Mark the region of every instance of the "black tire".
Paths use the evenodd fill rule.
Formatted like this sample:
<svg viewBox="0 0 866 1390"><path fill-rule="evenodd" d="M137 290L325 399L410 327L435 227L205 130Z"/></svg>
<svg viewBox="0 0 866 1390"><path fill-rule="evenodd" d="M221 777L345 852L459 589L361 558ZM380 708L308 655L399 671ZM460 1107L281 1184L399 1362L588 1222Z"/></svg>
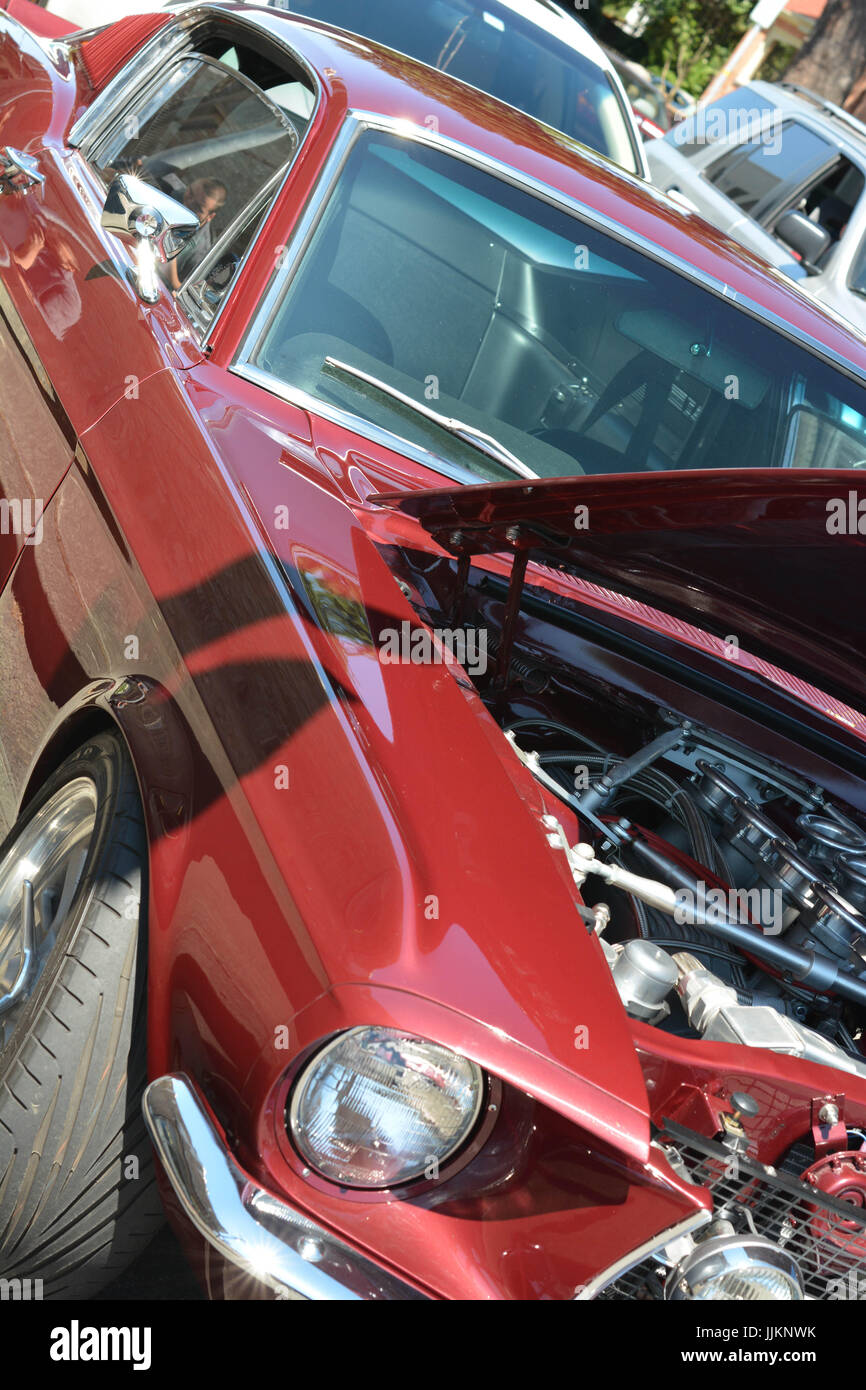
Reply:
<svg viewBox="0 0 866 1390"><path fill-rule="evenodd" d="M44 1299L90 1298L130 1263L156 1233L163 1219L155 1182L151 1150L141 1114L141 1094L146 1078L146 840L141 805L132 764L120 737L107 731L94 736L63 763L30 802L0 849L0 861L39 809L69 781L84 776L93 780L97 793L95 825L80 880L31 995L19 1007L0 1059L0 1276L41 1282Z"/></svg>

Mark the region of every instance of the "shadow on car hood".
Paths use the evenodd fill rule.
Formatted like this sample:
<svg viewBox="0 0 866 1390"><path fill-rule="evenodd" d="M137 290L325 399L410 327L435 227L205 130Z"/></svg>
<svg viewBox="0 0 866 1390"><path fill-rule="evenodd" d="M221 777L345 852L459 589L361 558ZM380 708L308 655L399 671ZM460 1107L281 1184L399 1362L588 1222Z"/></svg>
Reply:
<svg viewBox="0 0 866 1390"><path fill-rule="evenodd" d="M532 559L611 586L624 596L650 603L677 618L693 622L724 640L735 638L741 647L863 710L866 706L866 663L863 656L866 619L866 479L849 470L745 470L734 469L558 478L528 483L520 481L374 496L369 501L396 508L417 520L436 541L451 552L476 554L528 550Z"/></svg>

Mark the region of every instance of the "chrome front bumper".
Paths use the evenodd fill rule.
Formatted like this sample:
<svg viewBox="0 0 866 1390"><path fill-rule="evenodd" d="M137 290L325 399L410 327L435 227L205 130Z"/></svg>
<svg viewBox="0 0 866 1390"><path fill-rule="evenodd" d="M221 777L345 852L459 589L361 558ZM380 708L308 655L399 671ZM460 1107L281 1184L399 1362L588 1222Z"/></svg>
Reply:
<svg viewBox="0 0 866 1390"><path fill-rule="evenodd" d="M270 1288L281 1299L338 1300L423 1300L424 1295L391 1274L282 1201L263 1190L239 1166L199 1100L187 1076L168 1075L151 1082L143 1096L143 1114L156 1152L183 1212L195 1228L224 1259Z"/></svg>

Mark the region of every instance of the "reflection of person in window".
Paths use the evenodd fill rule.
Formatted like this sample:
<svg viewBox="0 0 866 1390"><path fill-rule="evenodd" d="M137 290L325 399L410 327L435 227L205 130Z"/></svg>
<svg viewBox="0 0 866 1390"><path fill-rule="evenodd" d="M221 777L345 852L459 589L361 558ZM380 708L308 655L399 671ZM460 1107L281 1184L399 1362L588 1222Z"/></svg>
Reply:
<svg viewBox="0 0 866 1390"><path fill-rule="evenodd" d="M167 264L167 282L172 290L178 290L182 282L213 246L213 237L211 224L215 215L225 202L227 194L226 186L221 181L210 178L198 178L190 184L183 196L182 202L199 217L199 229L185 246L179 256Z"/></svg>

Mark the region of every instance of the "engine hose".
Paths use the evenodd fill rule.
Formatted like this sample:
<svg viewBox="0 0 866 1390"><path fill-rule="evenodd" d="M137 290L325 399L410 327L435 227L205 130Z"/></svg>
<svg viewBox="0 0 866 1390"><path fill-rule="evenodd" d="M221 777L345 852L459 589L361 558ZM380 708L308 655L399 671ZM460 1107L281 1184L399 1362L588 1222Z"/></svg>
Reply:
<svg viewBox="0 0 866 1390"><path fill-rule="evenodd" d="M626 799L628 795L641 795L673 814L675 806L680 813L675 817L689 834L693 859L704 864L718 876L729 882L729 867L714 838L704 815L674 779L656 767L651 765L640 769L618 788L613 789L611 801ZM572 764L578 755L588 771L605 777L612 769L629 761L604 750L596 743L560 722L539 717L518 720L509 725L506 733L529 727L543 728L566 733L577 745L566 750L538 751L540 764ZM584 747L592 748L592 753L583 752Z"/></svg>
<svg viewBox="0 0 866 1390"><path fill-rule="evenodd" d="M866 1008L866 982L852 972L850 968L828 955L788 944L777 937L763 934L752 923L744 924L725 915L709 915L702 904L694 911L692 924L710 931L712 935L753 957L766 962L780 973L791 975L796 982L812 992L823 995L833 994ZM629 840L632 851L650 867L657 880L647 879L648 890L656 897L664 884L669 892L687 891L693 902L701 902L701 888L690 875L638 834L632 833Z"/></svg>
<svg viewBox="0 0 866 1390"><path fill-rule="evenodd" d="M684 944L689 944L692 951L696 956L705 955L722 960L738 967L742 964L743 958L717 947L712 947L701 943L695 944L685 937L682 941L671 938L658 937L653 935L651 939L654 944L669 950L681 950ZM737 985L738 993L745 995L750 993L745 988Z"/></svg>
<svg viewBox="0 0 866 1390"><path fill-rule="evenodd" d="M641 798L650 802L674 817L687 833L691 857L698 863L703 864L715 874L728 882L728 867L709 828L707 820L691 798L672 777L657 768L645 768L635 774L611 796L610 810L634 797ZM585 754L581 760L588 773L604 773L610 761L609 756ZM572 761L573 753L557 750L538 754L540 765L561 764Z"/></svg>
<svg viewBox="0 0 866 1390"><path fill-rule="evenodd" d="M651 937L647 906L639 899L632 895L630 899L631 906L637 920L639 935L645 939Z"/></svg>
<svg viewBox="0 0 866 1390"><path fill-rule="evenodd" d="M580 746L584 745L593 749L595 753L607 758L614 758L614 755L607 753L602 746L566 725L560 722L542 717L527 717L513 722L503 728L505 733L511 733L522 729L531 727L548 729L563 733L576 742ZM567 758L573 756L571 749L566 754Z"/></svg>

